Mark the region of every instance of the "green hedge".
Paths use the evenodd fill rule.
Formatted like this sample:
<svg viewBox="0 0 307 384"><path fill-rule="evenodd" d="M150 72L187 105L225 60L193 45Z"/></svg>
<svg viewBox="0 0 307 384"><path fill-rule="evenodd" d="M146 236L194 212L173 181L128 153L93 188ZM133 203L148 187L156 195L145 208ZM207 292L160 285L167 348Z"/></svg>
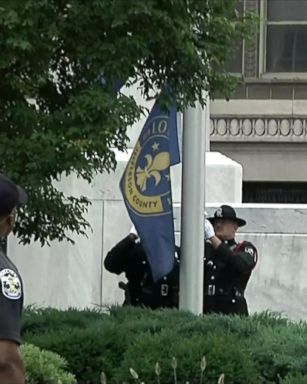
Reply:
<svg viewBox="0 0 307 384"><path fill-rule="evenodd" d="M155 311L132 308L111 307L108 314L97 311L59 311L50 309L42 310L26 310L23 326L23 339L41 348L55 352L66 359L68 370L74 374L80 384L100 384L101 371L105 374L109 383L138 382L167 384L172 383L199 383L202 373L205 384L216 384L220 375L225 373L225 384L307 384L307 325L303 323L293 323L277 314L265 313L245 318L212 315L208 316L195 316L190 313L173 310ZM205 355L206 369L202 372L200 367ZM138 374L138 380L131 373L131 367Z"/></svg>
<svg viewBox="0 0 307 384"><path fill-rule="evenodd" d="M56 331L60 329L69 331L69 329L82 329L97 321L101 323L104 319L108 322L109 318L108 314L103 314L100 309L94 310L88 310L80 311L76 309L70 309L66 311L61 311L50 308L45 309L28 306L23 313L23 317L22 330L23 334L41 334L45 332Z"/></svg>
<svg viewBox="0 0 307 384"><path fill-rule="evenodd" d="M25 366L27 378L27 384L75 384L76 382L75 376L67 371L67 362L61 357L59 355L52 352L42 350L33 345L25 344L20 348Z"/></svg>

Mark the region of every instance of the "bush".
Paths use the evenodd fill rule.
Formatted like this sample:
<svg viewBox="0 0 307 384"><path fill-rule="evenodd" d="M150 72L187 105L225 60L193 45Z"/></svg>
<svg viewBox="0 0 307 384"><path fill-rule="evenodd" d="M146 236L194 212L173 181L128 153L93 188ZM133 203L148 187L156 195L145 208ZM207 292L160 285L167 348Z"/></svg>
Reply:
<svg viewBox="0 0 307 384"><path fill-rule="evenodd" d="M272 381L275 382L279 376L284 377L289 373L298 373L307 374L307 327L305 326L292 324L286 327L279 325L272 327L261 328L256 336L250 340L250 353L254 360L258 362L262 375L268 382Z"/></svg>
<svg viewBox="0 0 307 384"><path fill-rule="evenodd" d="M303 375L300 373L293 373L295 374L291 374L287 375L285 379L280 381L281 384L307 384L307 375Z"/></svg>
<svg viewBox="0 0 307 384"><path fill-rule="evenodd" d="M100 309L92 310L86 310L82 311L72 308L65 311L61 311L51 308L38 308L31 306L25 309L23 313L23 318L22 331L24 335L28 334L41 334L47 332L67 329L68 332L71 329L83 329L89 326L93 323L97 321L101 323L104 319L109 320L109 315L102 313Z"/></svg>
<svg viewBox="0 0 307 384"><path fill-rule="evenodd" d="M27 384L34 384L75 384L76 380L74 376L66 370L67 364L65 360L57 354L53 353L49 351L42 350L35 346L26 344L21 347L21 351L25 366L26 370L27 378Z"/></svg>
<svg viewBox="0 0 307 384"><path fill-rule="evenodd" d="M26 337L27 340L40 347L58 353L67 360L69 370L75 374L78 380L83 383L94 383L99 382L100 371L105 371L107 375L111 374L113 367L117 365L118 354L121 355L126 347L126 342L124 334L120 340L117 335L117 328L115 324L104 324L104 326L93 326L82 329L72 329L68 332L67 330L47 333L40 335L34 335L32 338Z"/></svg>
<svg viewBox="0 0 307 384"><path fill-rule="evenodd" d="M129 347L124 355L120 366L116 371L116 381L119 382L127 381L127 373L131 367L137 371L141 380L145 380L146 384L157 382L154 371L155 363L158 362L161 368L161 382L164 384L173 384L172 371L171 361L174 356L178 364L176 371L178 382L183 383L188 382L191 384L200 382L200 363L203 357L206 356L207 366L205 377L205 384L217 383L217 379L221 373L225 374L228 384L256 384L261 383L260 376L252 360L249 355L245 350L243 344L239 342L238 338L228 333L207 333L203 338L198 335L190 336L178 336L176 330L170 329L154 335L150 334L142 335Z"/></svg>
<svg viewBox="0 0 307 384"><path fill-rule="evenodd" d="M24 340L45 349L58 353L67 360L67 367L76 377L79 384L99 384L102 370L110 382L122 383L136 381L129 373L131 367L138 372L140 379L147 384L161 380L162 384L173 383L173 369L171 365L172 359L176 357L178 364L176 372L178 382L198 383L200 379L200 362L205 355L207 363L204 384L217 383L217 379L221 373L225 373L225 384L295 384L300 381L304 384L307 374L307 327L305 323L295 324L277 314L271 313L263 313L245 318L233 316L220 316L216 315L196 316L190 313L173 310L154 311L138 308L120 307L111 307L108 314L97 311L84 311L28 310L22 328ZM162 373L157 377L155 368L157 361Z"/></svg>

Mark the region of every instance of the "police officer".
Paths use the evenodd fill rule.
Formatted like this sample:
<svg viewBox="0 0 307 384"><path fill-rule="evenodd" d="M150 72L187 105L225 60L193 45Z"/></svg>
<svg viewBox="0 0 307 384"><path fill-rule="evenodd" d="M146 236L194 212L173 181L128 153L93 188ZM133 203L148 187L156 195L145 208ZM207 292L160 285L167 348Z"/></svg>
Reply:
<svg viewBox="0 0 307 384"><path fill-rule="evenodd" d="M23 290L21 278L15 265L0 248L0 383L5 384L13 383L16 384L25 384L25 375L24 368L19 349L20 341L21 315L23 303ZM14 227L16 211L17 204L25 204L27 200L27 196L25 192L8 178L0 174L0 237L7 237Z"/></svg>
<svg viewBox="0 0 307 384"><path fill-rule="evenodd" d="M246 224L246 221L237 217L235 210L231 206L223 205L215 211L214 216L205 220L205 241L204 280L204 292L203 313L212 313L248 315L248 309L245 297L245 290L253 269L257 262L257 250L251 242L245 241L238 243L235 240L235 235L238 229Z"/></svg>
<svg viewBox="0 0 307 384"><path fill-rule="evenodd" d="M159 281L155 282L153 280L150 267L143 247L134 226L133 226L129 234L111 249L106 256L104 263L105 268L112 273L118 274L125 273L128 283L119 282L119 286L125 290L125 298L124 305L142 306L154 309L164 307L178 307L179 299L178 300L179 288L179 247L176 247L176 252L173 269L169 274L162 277Z"/></svg>

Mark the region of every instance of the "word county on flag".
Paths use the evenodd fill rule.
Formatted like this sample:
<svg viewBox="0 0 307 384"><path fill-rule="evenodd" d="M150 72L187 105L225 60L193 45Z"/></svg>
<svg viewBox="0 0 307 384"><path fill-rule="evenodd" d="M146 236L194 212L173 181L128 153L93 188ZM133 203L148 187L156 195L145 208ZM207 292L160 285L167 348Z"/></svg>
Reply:
<svg viewBox="0 0 307 384"><path fill-rule="evenodd" d="M175 244L172 199L170 173L170 165L180 162L177 134L177 113L176 108L172 107L164 113L156 102L147 119L130 158L120 182L120 187L128 213L139 235L150 265L154 281L158 280L172 270L174 265Z"/></svg>

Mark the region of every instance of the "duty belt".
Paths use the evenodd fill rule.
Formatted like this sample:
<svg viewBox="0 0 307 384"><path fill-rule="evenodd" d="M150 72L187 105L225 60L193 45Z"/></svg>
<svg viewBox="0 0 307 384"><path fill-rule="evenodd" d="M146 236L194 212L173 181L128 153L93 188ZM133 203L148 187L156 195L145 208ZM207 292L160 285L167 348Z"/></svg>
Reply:
<svg viewBox="0 0 307 384"><path fill-rule="evenodd" d="M223 296L240 297L244 297L244 292L237 290L239 289L233 288L229 289L220 287L216 287L216 285L211 284L206 287L204 294L208 296Z"/></svg>

